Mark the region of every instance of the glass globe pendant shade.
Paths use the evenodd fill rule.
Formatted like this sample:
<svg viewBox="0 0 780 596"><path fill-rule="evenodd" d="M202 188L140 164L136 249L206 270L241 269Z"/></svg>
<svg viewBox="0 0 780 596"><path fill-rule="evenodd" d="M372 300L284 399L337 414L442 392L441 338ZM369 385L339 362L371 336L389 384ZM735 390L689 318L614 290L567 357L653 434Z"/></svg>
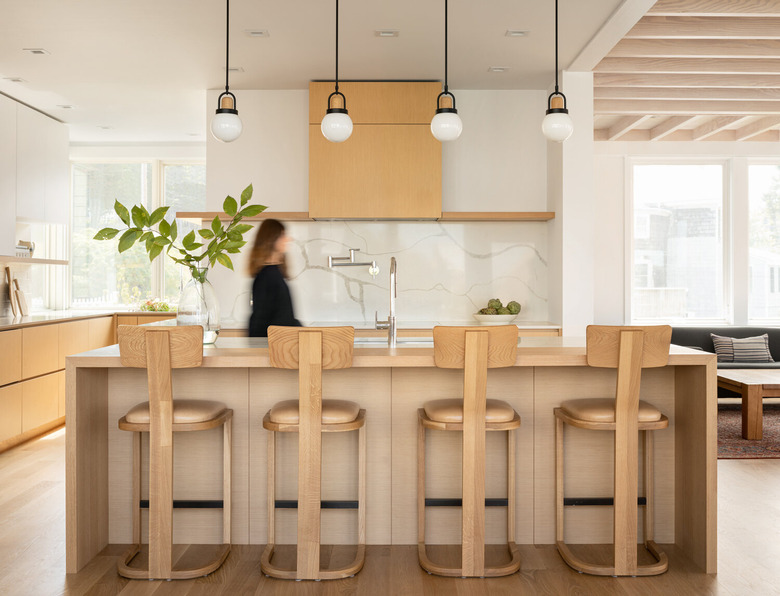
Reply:
<svg viewBox="0 0 780 596"><path fill-rule="evenodd" d="M441 142L444 142L456 140L462 132L462 122L455 109L447 108L442 109L437 109L436 113L431 122L431 131L434 137Z"/></svg>
<svg viewBox="0 0 780 596"><path fill-rule="evenodd" d="M346 109L330 108L323 119L321 125L321 130L326 139L332 142L338 143L346 140L351 136L353 128L353 124L351 119L348 114Z"/></svg>
<svg viewBox="0 0 780 596"><path fill-rule="evenodd" d="M219 107L211 122L211 132L216 139L223 142L231 142L237 139L240 135L242 131L242 123L238 115L238 111L235 107L235 97L231 94L223 93L219 99Z"/></svg>
<svg viewBox="0 0 780 596"><path fill-rule="evenodd" d="M543 120L542 125L542 131L545 137L549 140L557 142L562 142L568 139L573 134L573 122L567 110L559 109L555 110L548 110L546 115Z"/></svg>

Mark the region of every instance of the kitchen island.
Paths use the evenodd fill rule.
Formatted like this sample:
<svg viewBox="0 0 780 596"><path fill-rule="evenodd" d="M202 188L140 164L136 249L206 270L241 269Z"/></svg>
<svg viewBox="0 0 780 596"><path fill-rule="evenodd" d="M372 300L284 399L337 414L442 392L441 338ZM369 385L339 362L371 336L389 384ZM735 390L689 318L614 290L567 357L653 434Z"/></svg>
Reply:
<svg viewBox="0 0 780 596"><path fill-rule="evenodd" d="M432 346L429 339L399 338L398 348L390 349L374 338L357 339L352 369L324 372L323 397L351 399L367 410L367 536L369 544L416 544L416 410L428 399L461 395L462 373L434 367ZM117 429L117 421L133 404L146 399L145 371L121 367L117 345L67 358L67 572L77 572L107 545L131 542L131 435ZM656 433L656 542L676 544L704 573L716 572L716 356L673 346L668 367L644 371L641 396L669 416L669 429ZM509 401L523 420L516 436L516 538L518 544L554 544L554 406L569 398L613 395L615 372L586 366L584 337L520 337L516 366L489 371L488 396ZM274 402L297 397L297 371L270 369L265 338L224 338L205 348L201 368L174 371L174 396L221 400L234 410L233 449L233 543L264 544L267 536L266 480L266 434L260 420ZM212 499L220 492L220 440L209 431L176 438L174 495L178 499ZM607 496L611 495L612 437L609 433L581 433L567 432L566 473L569 496ZM356 439L340 432L324 439L323 492L330 499L353 499L356 489ZM442 463L428 471L430 497L459 497L459 437L452 433L430 433L428 459ZM602 543L611 541L611 509L580 507L567 510L567 543ZM221 512L216 510L175 511L175 543L219 542ZM494 433L487 440L488 497L504 496L505 433ZM323 543L352 543L357 530L354 511L324 511L322 518ZM430 543L458 543L458 510L446 508L429 509L427 538ZM294 498L296 436L279 442L277 498ZM492 507L487 516L487 542L505 541L505 510ZM277 520L277 543L294 542L295 512L280 511Z"/></svg>

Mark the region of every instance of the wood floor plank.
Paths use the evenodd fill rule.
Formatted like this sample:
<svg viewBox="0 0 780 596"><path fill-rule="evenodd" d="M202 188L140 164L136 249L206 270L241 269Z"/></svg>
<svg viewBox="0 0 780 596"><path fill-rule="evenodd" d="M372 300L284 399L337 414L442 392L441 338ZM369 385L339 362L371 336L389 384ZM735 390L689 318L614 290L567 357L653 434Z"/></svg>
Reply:
<svg viewBox="0 0 780 596"><path fill-rule="evenodd" d="M368 546L364 569L354 577L336 581L298 582L265 578L258 565L264 545L235 545L223 567L208 577L185 581L131 581L117 576L116 562L126 545L109 545L78 574L65 575L64 504L64 432L0 453L0 593L4 596L54 595L81 596L264 596L363 596L408 595L477 596L582 594L632 596L680 594L739 596L780 594L780 498L780 460L722 460L718 462L719 490L719 575L704 575L673 545L662 546L671 559L668 573L652 578L602 578L578 574L567 567L552 545L520 545L522 571L511 576L484 580L433 577L417 566L417 545ZM354 546L324 546L320 561L327 566L351 559ZM460 552L456 546L433 546L431 555L457 561ZM174 551L183 558L202 556L199 547ZM294 547L281 547L278 555L292 564ZM608 547L586 547L590 556L606 556ZM487 560L500 554L487 548Z"/></svg>

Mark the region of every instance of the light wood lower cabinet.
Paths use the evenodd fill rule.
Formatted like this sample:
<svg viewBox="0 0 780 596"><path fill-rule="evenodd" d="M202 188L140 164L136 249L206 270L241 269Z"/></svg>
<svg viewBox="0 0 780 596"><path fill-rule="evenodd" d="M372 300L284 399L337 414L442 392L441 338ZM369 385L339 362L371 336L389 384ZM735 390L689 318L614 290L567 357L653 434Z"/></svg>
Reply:
<svg viewBox="0 0 780 596"><path fill-rule="evenodd" d="M130 315L117 315L116 322L117 326L122 325L138 325L138 316Z"/></svg>
<svg viewBox="0 0 780 596"><path fill-rule="evenodd" d="M0 443L22 433L22 389L19 383L4 387L0 387Z"/></svg>
<svg viewBox="0 0 780 596"><path fill-rule="evenodd" d="M0 333L0 386L19 381L22 377L22 331L19 329L1 332Z"/></svg>
<svg viewBox="0 0 780 596"><path fill-rule="evenodd" d="M55 421L59 416L59 398L58 373L53 373L19 383L22 390L22 429L23 433Z"/></svg>
<svg viewBox="0 0 780 596"><path fill-rule="evenodd" d="M59 324L54 324L22 328L22 378L26 379L59 370Z"/></svg>
<svg viewBox="0 0 780 596"><path fill-rule="evenodd" d="M90 350L90 333L89 335L90 323L88 319L57 324L58 330L58 364L57 369L64 369L66 356L83 352Z"/></svg>
<svg viewBox="0 0 780 596"><path fill-rule="evenodd" d="M56 373L57 377L58 389L58 417L64 417L66 410L66 373L64 370Z"/></svg>
<svg viewBox="0 0 780 596"><path fill-rule="evenodd" d="M90 350L114 344L115 343L114 324L113 316L103 317L88 320L89 326L89 348Z"/></svg>

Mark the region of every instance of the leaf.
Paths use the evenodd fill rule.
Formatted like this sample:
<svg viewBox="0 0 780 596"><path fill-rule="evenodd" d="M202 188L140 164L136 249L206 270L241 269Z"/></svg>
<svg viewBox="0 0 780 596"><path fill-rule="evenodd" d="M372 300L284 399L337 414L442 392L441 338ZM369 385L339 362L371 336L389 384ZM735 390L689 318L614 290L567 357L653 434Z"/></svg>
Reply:
<svg viewBox="0 0 780 596"><path fill-rule="evenodd" d="M141 206L137 205L132 207L131 211L133 223L139 228L143 228L149 225L149 216L148 212L144 213L146 210Z"/></svg>
<svg viewBox="0 0 780 596"><path fill-rule="evenodd" d="M158 230L161 235L166 236L170 236L171 224L167 220L163 219L160 223Z"/></svg>
<svg viewBox="0 0 780 596"><path fill-rule="evenodd" d="M182 240L182 244L186 250L192 250L195 243L196 242L195 237L195 231L191 231L187 234L186 234Z"/></svg>
<svg viewBox="0 0 780 596"><path fill-rule="evenodd" d="M242 191L241 196L241 207L242 207L251 200L253 193L253 188L252 183Z"/></svg>
<svg viewBox="0 0 780 596"><path fill-rule="evenodd" d="M154 260L157 256L159 256L163 249L163 246L155 243L148 251L149 257L150 262Z"/></svg>
<svg viewBox="0 0 780 596"><path fill-rule="evenodd" d="M130 227L131 223L131 220L129 212L126 207L117 200L115 200L114 209L116 213L124 224Z"/></svg>
<svg viewBox="0 0 780 596"><path fill-rule="evenodd" d="M243 247L246 243L246 241L231 241L233 240L226 242L225 247L226 249L235 248L239 248Z"/></svg>
<svg viewBox="0 0 780 596"><path fill-rule="evenodd" d="M211 228L215 235L217 235L221 233L222 229L221 222L220 224L219 216L215 216L214 220L212 220L211 227Z"/></svg>
<svg viewBox="0 0 780 596"><path fill-rule="evenodd" d="M169 236L172 241L176 241L178 234L178 230L177 221L174 219L172 223L170 225L170 232Z"/></svg>
<svg viewBox="0 0 780 596"><path fill-rule="evenodd" d="M223 203L223 211L232 218L237 214L238 209L238 205L236 201L233 197L228 195Z"/></svg>
<svg viewBox="0 0 780 596"><path fill-rule="evenodd" d="M198 230L198 232L203 239L209 239L214 238L215 234L211 230L207 229L202 229Z"/></svg>
<svg viewBox="0 0 780 596"><path fill-rule="evenodd" d="M95 240L106 240L114 238L118 234L119 230L112 228L107 227L100 230L93 238Z"/></svg>
<svg viewBox="0 0 780 596"><path fill-rule="evenodd" d="M227 237L229 240L236 241L240 241L242 238L242 234L235 231L235 230L231 230L227 232Z"/></svg>
<svg viewBox="0 0 780 596"><path fill-rule="evenodd" d="M121 253L131 248L136 241L142 234L142 230L135 228L131 228L124 232L119 241L118 250Z"/></svg>
<svg viewBox="0 0 780 596"><path fill-rule="evenodd" d="M140 242L144 242L148 240L147 239L151 238L153 241L154 237L154 236L153 232L149 231L145 231L139 239Z"/></svg>
<svg viewBox="0 0 780 596"><path fill-rule="evenodd" d="M233 264L230 258L225 253L221 253L216 256L217 261L224 266L233 271Z"/></svg>
<svg viewBox="0 0 780 596"><path fill-rule="evenodd" d="M158 236L158 237L154 239L154 245L162 247L163 247L172 243L171 242L168 238L162 236Z"/></svg>
<svg viewBox="0 0 780 596"><path fill-rule="evenodd" d="M258 215L268 207L261 205L249 205L243 209L239 214L243 217L252 217Z"/></svg>
<svg viewBox="0 0 780 596"><path fill-rule="evenodd" d="M242 235L252 229L254 226L247 224L237 224L232 227L231 232L234 232Z"/></svg>
<svg viewBox="0 0 780 596"><path fill-rule="evenodd" d="M151 214L150 221L150 227L158 223L163 221L165 215L170 207L166 206L164 207L160 207L154 210L155 211Z"/></svg>
<svg viewBox="0 0 780 596"><path fill-rule="evenodd" d="M146 238L145 243L145 248L147 252L149 252L154 244L154 237L155 236L151 235ZM143 241L143 237L142 235L141 241Z"/></svg>
<svg viewBox="0 0 780 596"><path fill-rule="evenodd" d="M240 248L229 248L228 247L227 252L231 254L236 254L240 253Z"/></svg>

